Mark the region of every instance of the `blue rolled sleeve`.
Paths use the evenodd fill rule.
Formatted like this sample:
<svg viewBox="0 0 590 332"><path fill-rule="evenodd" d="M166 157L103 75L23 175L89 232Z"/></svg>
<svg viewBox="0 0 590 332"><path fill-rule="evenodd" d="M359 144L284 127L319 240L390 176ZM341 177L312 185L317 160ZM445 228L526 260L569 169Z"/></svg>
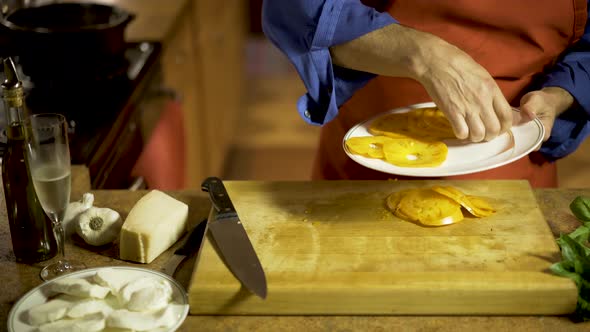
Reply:
<svg viewBox="0 0 590 332"><path fill-rule="evenodd" d="M290 0L287 5L284 0L264 0L262 12L262 24L263 30L268 39L284 53L295 67L308 91L297 101L298 113L310 124L320 125L331 121L338 113L338 108L350 98L355 91L377 75L369 73L333 66L329 47L352 40L370 32L398 22L387 13L383 13L364 5L358 0Z"/></svg>
<svg viewBox="0 0 590 332"><path fill-rule="evenodd" d="M549 140L542 145L540 152L549 160L556 160L564 157L574 152L579 146L590 134L590 26L587 22L584 34L578 42L568 51L564 55L560 61L553 66L544 79L542 87L560 87L569 92L575 99L576 105L556 118Z"/></svg>

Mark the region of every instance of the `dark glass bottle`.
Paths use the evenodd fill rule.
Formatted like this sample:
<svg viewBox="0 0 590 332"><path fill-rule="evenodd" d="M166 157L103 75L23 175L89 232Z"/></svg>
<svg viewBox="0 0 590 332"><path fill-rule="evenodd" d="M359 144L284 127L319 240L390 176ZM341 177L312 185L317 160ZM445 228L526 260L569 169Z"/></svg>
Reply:
<svg viewBox="0 0 590 332"><path fill-rule="evenodd" d="M17 262L32 263L46 260L55 256L57 252L57 245L53 234L50 220L44 212L39 202L26 164L24 147L24 126L23 122L25 109L22 84L19 80L12 60L8 57L4 62L4 72L6 78L2 85L3 95L7 124L6 130L7 144L2 160L2 178L13 249Z"/></svg>

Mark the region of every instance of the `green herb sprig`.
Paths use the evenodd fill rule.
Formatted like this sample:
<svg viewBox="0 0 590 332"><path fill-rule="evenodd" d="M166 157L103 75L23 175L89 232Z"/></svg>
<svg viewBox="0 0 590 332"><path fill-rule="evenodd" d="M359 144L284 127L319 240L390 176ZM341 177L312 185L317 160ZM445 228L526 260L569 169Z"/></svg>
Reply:
<svg viewBox="0 0 590 332"><path fill-rule="evenodd" d="M562 260L552 265L550 268L555 274L572 279L575 283L578 289L578 297L576 309L574 316L575 320L590 321L590 248L588 244L590 233L590 197L577 196L570 204L570 209L577 219L581 221L582 225L572 232L568 234L563 234L556 240L561 249Z"/></svg>

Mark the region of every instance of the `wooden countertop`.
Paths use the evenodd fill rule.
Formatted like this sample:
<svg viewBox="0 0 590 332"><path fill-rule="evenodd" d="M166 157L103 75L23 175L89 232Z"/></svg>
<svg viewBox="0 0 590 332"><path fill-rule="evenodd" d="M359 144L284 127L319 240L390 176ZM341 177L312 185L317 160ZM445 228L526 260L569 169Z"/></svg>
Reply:
<svg viewBox="0 0 590 332"><path fill-rule="evenodd" d="M168 0L164 1L160 0L65 0L68 2L77 2L100 3L119 7L127 10L135 15L135 18L126 29L126 39L131 42L136 41L156 41L163 42L167 40L174 29L174 25L178 22L178 17L180 17L190 0Z"/></svg>
<svg viewBox="0 0 590 332"><path fill-rule="evenodd" d="M179 331L215 331L329 331L341 330L360 331L481 331L485 330L500 331L510 331L516 328L520 331L590 331L590 323L573 323L568 317L544 316L359 316L188 316ZM10 236L3 196L0 196L0 322L5 322L12 305L24 294L42 282L37 275L44 263L32 265L19 264L15 262L11 247ZM563 232L569 232L576 228L579 223L569 211L569 203L578 195L590 195L590 189L544 189L535 191L536 198L553 232L556 236ZM72 259L83 260L88 267L116 265L138 266L158 270L172 254L176 247L174 246L151 263L146 265L116 260L118 247L115 246L97 249L76 243L75 238L67 240L66 255ZM96 206L104 206L116 209L125 217L128 213L130 208L146 191L133 192L121 190L114 191L94 191ZM191 202L190 220L195 223L207 216L210 206L207 196L199 191L170 192L170 194L186 202ZM73 172L73 183L72 200L78 199L89 187L85 181L88 172L82 168L76 167ZM181 272L190 274L191 266L186 266Z"/></svg>

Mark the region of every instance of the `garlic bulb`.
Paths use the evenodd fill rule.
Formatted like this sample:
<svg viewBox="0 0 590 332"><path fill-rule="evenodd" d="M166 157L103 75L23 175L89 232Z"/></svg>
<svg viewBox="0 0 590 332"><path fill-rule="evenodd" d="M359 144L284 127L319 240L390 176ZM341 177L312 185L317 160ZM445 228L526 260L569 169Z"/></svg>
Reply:
<svg viewBox="0 0 590 332"><path fill-rule="evenodd" d="M108 208L92 207L80 214L76 223L76 233L87 243L94 246L100 246L114 241L119 235L123 222L118 212Z"/></svg>
<svg viewBox="0 0 590 332"><path fill-rule="evenodd" d="M94 202L94 195L91 193L84 193L81 200L69 203L66 210L64 218L63 223L62 223L66 233L68 236L74 233L76 228L75 223L80 214L91 208Z"/></svg>

